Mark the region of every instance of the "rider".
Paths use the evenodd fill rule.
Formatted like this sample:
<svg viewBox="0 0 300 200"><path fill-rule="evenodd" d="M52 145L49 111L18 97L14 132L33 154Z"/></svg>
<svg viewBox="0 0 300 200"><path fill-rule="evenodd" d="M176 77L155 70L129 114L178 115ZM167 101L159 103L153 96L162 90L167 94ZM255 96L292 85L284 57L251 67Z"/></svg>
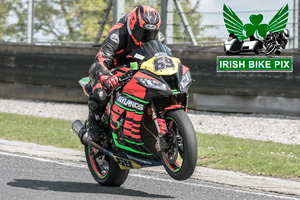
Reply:
<svg viewBox="0 0 300 200"><path fill-rule="evenodd" d="M109 100L109 98L104 95L103 90L111 90L118 86L118 75L111 74L110 70L125 63L125 57L134 50L140 47L144 43L156 39L163 41L164 37L159 31L161 21L159 13L152 7L145 5L138 5L133 8L133 10L122 18L113 26L103 42L100 50L95 58L95 62L91 67L89 71L89 76L91 81L92 93L89 97L88 104L89 109L88 126L88 135L92 140L97 142L104 133L100 126L101 117ZM102 82L103 77L107 77L104 81L103 86L100 82L100 78Z"/></svg>
<svg viewBox="0 0 300 200"><path fill-rule="evenodd" d="M271 42L277 41L279 45L280 45L278 49L276 50L275 54L279 54L278 55L281 53L280 46L284 50L288 42L289 32L289 30L285 28L286 29L283 29L282 33L280 32L272 32L268 33L266 37L265 36L265 40L264 45L266 49L266 45Z"/></svg>

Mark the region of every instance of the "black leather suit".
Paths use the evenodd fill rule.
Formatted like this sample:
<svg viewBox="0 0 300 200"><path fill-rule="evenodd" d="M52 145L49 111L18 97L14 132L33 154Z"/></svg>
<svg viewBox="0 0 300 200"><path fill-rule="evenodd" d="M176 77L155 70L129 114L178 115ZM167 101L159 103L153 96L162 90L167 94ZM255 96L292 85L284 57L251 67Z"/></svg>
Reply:
<svg viewBox="0 0 300 200"><path fill-rule="evenodd" d="M103 87L99 81L101 75L112 75L109 71L113 68L126 63L125 59L127 55L133 51L141 46L141 43L135 43L131 36L130 36L128 32L127 25L128 14L121 19L113 26L103 42L100 50L95 58L95 63L91 67L89 71L90 81L91 79L92 94L90 95L88 104L90 110L95 116L91 116L97 120L99 118L109 100L108 98L102 100L99 98L99 94L103 89ZM161 42L165 39L162 33L158 33L158 38Z"/></svg>

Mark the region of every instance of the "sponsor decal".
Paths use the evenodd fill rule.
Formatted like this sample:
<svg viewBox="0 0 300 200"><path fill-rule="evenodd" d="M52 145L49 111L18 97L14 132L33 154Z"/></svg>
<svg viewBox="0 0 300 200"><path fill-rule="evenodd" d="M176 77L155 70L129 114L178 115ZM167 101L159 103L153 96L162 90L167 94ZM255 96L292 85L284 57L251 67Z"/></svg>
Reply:
<svg viewBox="0 0 300 200"><path fill-rule="evenodd" d="M110 39L117 44L119 44L119 38L118 34L114 33L110 36Z"/></svg>
<svg viewBox="0 0 300 200"><path fill-rule="evenodd" d="M249 23L244 23L232 9L224 4L223 9L224 22L230 37L224 41L224 51L227 56L217 56L217 72L289 72L293 72L293 58L290 56L283 57L279 56L286 46L288 42L289 32L286 28L288 19L289 11L288 4L284 6L266 23L262 23L264 18L263 14L256 13L249 16ZM244 56L236 56L241 54ZM257 56L259 55L265 55L263 56Z"/></svg>
<svg viewBox="0 0 300 200"><path fill-rule="evenodd" d="M134 55L134 58L136 58L140 60L142 60L146 57L137 53Z"/></svg>
<svg viewBox="0 0 300 200"><path fill-rule="evenodd" d="M283 57L279 57L275 56L271 58L269 57L257 57L251 58L245 56L241 57L233 57L219 56L217 59L217 71L220 72L260 72L264 71L273 72L283 72L281 71L289 72L293 72L293 58L290 56Z"/></svg>
<svg viewBox="0 0 300 200"><path fill-rule="evenodd" d="M140 103L136 102L131 99L124 96L119 96L119 98L117 100L118 103L124 106L129 108L133 108L137 110L142 111L144 110L144 105Z"/></svg>

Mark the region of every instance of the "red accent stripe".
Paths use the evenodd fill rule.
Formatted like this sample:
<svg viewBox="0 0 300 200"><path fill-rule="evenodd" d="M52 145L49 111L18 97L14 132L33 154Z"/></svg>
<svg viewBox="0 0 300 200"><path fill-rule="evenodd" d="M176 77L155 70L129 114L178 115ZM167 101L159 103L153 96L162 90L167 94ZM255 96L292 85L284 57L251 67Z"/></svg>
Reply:
<svg viewBox="0 0 300 200"><path fill-rule="evenodd" d="M123 67L118 69L121 69L119 70L125 71L129 71L131 69L128 67Z"/></svg>
<svg viewBox="0 0 300 200"><path fill-rule="evenodd" d="M132 133L131 137L135 139L141 139L141 136L139 135L133 135Z"/></svg>
<svg viewBox="0 0 300 200"><path fill-rule="evenodd" d="M135 24L137 20L136 11L137 7L135 7L130 13L128 18L129 22L130 29L133 30Z"/></svg>
<svg viewBox="0 0 300 200"><path fill-rule="evenodd" d="M131 37L135 43L137 45L141 47L142 44L141 41L139 42L136 40L132 34L130 34Z"/></svg>
<svg viewBox="0 0 300 200"><path fill-rule="evenodd" d="M121 108L115 104L114 105L112 109L113 111L121 115L124 111L124 110L125 109Z"/></svg>
<svg viewBox="0 0 300 200"><path fill-rule="evenodd" d="M132 127L138 129L140 128L140 124L134 124L133 122Z"/></svg>
<svg viewBox="0 0 300 200"><path fill-rule="evenodd" d="M141 121L143 116L144 115L135 114L134 118L132 119L135 121Z"/></svg>
<svg viewBox="0 0 300 200"><path fill-rule="evenodd" d="M92 155L90 155L90 159L93 167L96 173L97 174L102 177L104 176L100 174L97 169L94 162Z"/></svg>
<svg viewBox="0 0 300 200"><path fill-rule="evenodd" d="M155 120L157 120L160 131L162 136L167 132L167 130L166 121L163 119L158 118Z"/></svg>
<svg viewBox="0 0 300 200"><path fill-rule="evenodd" d="M111 28L109 32L113 31L114 30L118 29L124 26L124 24L122 23L118 23L116 24Z"/></svg>
<svg viewBox="0 0 300 200"><path fill-rule="evenodd" d="M125 50L123 49L122 49L118 51L114 54L119 54L123 52Z"/></svg>
<svg viewBox="0 0 300 200"><path fill-rule="evenodd" d="M97 55L99 63L102 67L104 67L105 70L109 71L109 69L104 65L105 57L105 56L103 52L102 48L101 48ZM101 52L101 56L99 55Z"/></svg>
<svg viewBox="0 0 300 200"><path fill-rule="evenodd" d="M182 65L183 71L183 76L186 72L187 71L190 69L184 65Z"/></svg>
<svg viewBox="0 0 300 200"><path fill-rule="evenodd" d="M178 108L184 108L184 106L177 104L176 105L172 105L168 107L164 108L164 110L170 110Z"/></svg>
<svg viewBox="0 0 300 200"><path fill-rule="evenodd" d="M131 136L129 137L136 139L140 139L141 138L140 134L136 135L135 135L131 132L125 129L123 129L123 134L127 136Z"/></svg>
<svg viewBox="0 0 300 200"><path fill-rule="evenodd" d="M85 87L82 87L84 92L88 97L89 95L86 90Z"/></svg>
<svg viewBox="0 0 300 200"><path fill-rule="evenodd" d="M131 136L131 132L125 129L123 129L123 134L129 136Z"/></svg>
<svg viewBox="0 0 300 200"><path fill-rule="evenodd" d="M133 119L133 118L135 114L135 112L133 112L127 111L126 116L128 118Z"/></svg>
<svg viewBox="0 0 300 200"><path fill-rule="evenodd" d="M130 130L131 130L132 126L132 122L131 121L127 121L127 119L124 123L124 127Z"/></svg>
<svg viewBox="0 0 300 200"><path fill-rule="evenodd" d="M132 79L131 81L126 84L123 90L123 92L128 94L133 95L141 99L144 99L146 94L146 88L140 85L136 79ZM143 76L142 73L138 72L134 75L136 76L134 77L145 78L151 77L146 75L144 76L146 77L141 77Z"/></svg>
<svg viewBox="0 0 300 200"><path fill-rule="evenodd" d="M103 86L99 83L95 85L92 90L94 94L94 90L98 88L103 88Z"/></svg>
<svg viewBox="0 0 300 200"><path fill-rule="evenodd" d="M174 171L176 170L168 163L170 162L167 162L167 161L164 155L163 155L165 162L169 167L170 168ZM177 161L176 160L176 162L177 162Z"/></svg>
<svg viewBox="0 0 300 200"><path fill-rule="evenodd" d="M113 112L111 112L112 117L112 121L115 122L117 121L120 115L117 114Z"/></svg>
<svg viewBox="0 0 300 200"><path fill-rule="evenodd" d="M132 127L132 132L136 132L134 133L139 134L140 130L138 129L134 129L136 128Z"/></svg>
<svg viewBox="0 0 300 200"><path fill-rule="evenodd" d="M110 122L111 127L116 130L117 128L111 123Z"/></svg>
<svg viewBox="0 0 300 200"><path fill-rule="evenodd" d="M146 24L143 20L141 16L140 10L139 8L138 13L139 23L140 27L143 27L144 24ZM144 9L145 9L145 8L144 7ZM144 12L145 14L145 11ZM149 14L149 13L148 12L148 14Z"/></svg>

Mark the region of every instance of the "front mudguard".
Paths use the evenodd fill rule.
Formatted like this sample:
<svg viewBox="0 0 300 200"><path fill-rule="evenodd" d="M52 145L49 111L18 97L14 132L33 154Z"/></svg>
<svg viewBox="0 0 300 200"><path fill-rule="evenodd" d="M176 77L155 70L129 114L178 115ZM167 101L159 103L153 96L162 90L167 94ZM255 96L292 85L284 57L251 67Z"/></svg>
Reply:
<svg viewBox="0 0 300 200"><path fill-rule="evenodd" d="M183 109L186 113L186 107L183 106L179 104L174 104L176 105L172 105L164 108L163 111L160 112L160 114L163 118L169 111Z"/></svg>

